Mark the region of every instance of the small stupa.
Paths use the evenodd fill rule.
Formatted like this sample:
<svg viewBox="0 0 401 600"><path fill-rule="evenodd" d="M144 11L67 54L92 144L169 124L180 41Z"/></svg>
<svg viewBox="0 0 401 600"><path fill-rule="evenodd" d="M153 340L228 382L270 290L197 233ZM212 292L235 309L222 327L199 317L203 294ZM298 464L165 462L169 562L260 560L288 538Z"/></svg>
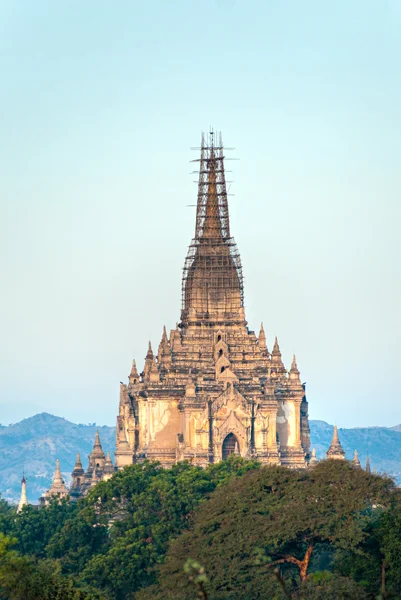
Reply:
<svg viewBox="0 0 401 600"><path fill-rule="evenodd" d="M342 447L339 439L337 426L334 426L333 436L331 444L329 448L326 453L327 459L345 459L345 452Z"/></svg>

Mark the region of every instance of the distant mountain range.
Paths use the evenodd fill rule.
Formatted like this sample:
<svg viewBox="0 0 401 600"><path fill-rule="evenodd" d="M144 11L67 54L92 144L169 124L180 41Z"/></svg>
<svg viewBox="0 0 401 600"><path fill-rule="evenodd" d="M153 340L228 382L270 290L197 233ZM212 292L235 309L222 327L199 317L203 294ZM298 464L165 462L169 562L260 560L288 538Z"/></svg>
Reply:
<svg viewBox="0 0 401 600"><path fill-rule="evenodd" d="M73 468L77 451L81 453L84 469L87 465L87 457L92 448L96 430L98 428L104 452L110 451L113 457L115 445L115 427L75 424L61 418L46 413L42 413L9 426L0 426L0 495L13 503L19 499L21 475L25 472L29 502L36 503L41 494L50 486L55 467L55 459L59 458L62 472L67 484L70 482L70 474ZM365 465L367 455L369 455L372 469L389 474L401 484L401 424L391 428L373 427L346 429L339 429L340 440L348 458L352 458L354 449L358 449L361 465ZM310 424L311 430L311 447L316 448L317 456L323 458L332 438L333 427L325 422L311 420Z"/></svg>

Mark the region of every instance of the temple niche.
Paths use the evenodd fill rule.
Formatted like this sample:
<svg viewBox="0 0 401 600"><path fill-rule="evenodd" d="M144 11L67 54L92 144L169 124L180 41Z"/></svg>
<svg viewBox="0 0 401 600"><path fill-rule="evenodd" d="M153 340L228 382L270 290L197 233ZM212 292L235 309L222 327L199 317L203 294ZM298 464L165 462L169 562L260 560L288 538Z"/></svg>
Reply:
<svg viewBox="0 0 401 600"><path fill-rule="evenodd" d="M224 167L224 149L221 139L212 133L202 137L199 162L199 177L195 234L189 248L183 271L181 320L169 334L164 326L160 343L154 354L150 341L142 370L139 374L134 360L128 382L120 384L120 398L117 422L115 462L118 468L146 459L156 460L167 466L183 459L202 466L225 459L232 454L256 458L264 463L281 464L298 468L305 467L309 460L309 438L308 407L295 356L289 370L284 367L277 337L269 353L263 324L258 335L248 328L244 307L244 290L241 260L235 241L231 236Z"/></svg>

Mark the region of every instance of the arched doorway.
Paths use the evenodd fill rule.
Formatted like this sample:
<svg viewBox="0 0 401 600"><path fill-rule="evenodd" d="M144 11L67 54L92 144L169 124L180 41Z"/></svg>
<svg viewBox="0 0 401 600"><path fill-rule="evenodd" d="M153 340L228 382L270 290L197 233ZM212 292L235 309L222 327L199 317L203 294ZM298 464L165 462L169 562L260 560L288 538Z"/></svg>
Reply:
<svg viewBox="0 0 401 600"><path fill-rule="evenodd" d="M238 441L236 437L233 433L229 433L224 440L222 447L222 456L223 460L225 459L232 454L239 454L239 445Z"/></svg>

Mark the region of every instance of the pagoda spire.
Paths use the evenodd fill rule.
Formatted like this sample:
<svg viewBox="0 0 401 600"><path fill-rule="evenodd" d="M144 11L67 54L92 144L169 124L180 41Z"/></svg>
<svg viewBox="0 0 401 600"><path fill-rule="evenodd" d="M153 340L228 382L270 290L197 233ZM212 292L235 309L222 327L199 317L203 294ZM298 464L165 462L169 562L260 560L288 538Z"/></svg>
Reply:
<svg viewBox="0 0 401 600"><path fill-rule="evenodd" d="M161 341L159 345L158 352L158 363L161 364L164 358L165 359L169 354L170 356L171 352L169 342L165 325L163 327L163 331Z"/></svg>
<svg viewBox="0 0 401 600"><path fill-rule="evenodd" d="M74 471L83 471L83 468L80 455L80 452L78 452L76 456L76 460L74 468Z"/></svg>
<svg viewBox="0 0 401 600"><path fill-rule="evenodd" d="M139 375L138 373L135 358L132 363L132 366L129 378L130 383L137 383L139 380Z"/></svg>
<svg viewBox="0 0 401 600"><path fill-rule="evenodd" d="M276 373L280 375L286 373L284 365L282 361L282 357L278 342L277 335L275 338L273 349L271 355L271 360L272 374Z"/></svg>
<svg viewBox="0 0 401 600"><path fill-rule="evenodd" d="M355 448L354 453L354 454L352 462L353 465L360 468L361 466L359 459L358 452Z"/></svg>
<svg viewBox="0 0 401 600"><path fill-rule="evenodd" d="M153 364L154 358L153 350L152 349L151 343L149 340L148 346L148 350L145 358L144 375L143 373L144 379L144 380L148 380L151 369Z"/></svg>
<svg viewBox="0 0 401 600"><path fill-rule="evenodd" d="M259 334L258 338L260 347L261 346L266 347L266 337L263 325L263 322L261 322Z"/></svg>
<svg viewBox="0 0 401 600"><path fill-rule="evenodd" d="M19 502L17 509L17 513L21 512L24 506L26 506L29 504L27 498L26 484L26 480L23 472L23 476L21 482L21 494Z"/></svg>
<svg viewBox="0 0 401 600"><path fill-rule="evenodd" d="M207 139L202 135L201 156L200 160L195 237L190 244L183 271L181 323L184 329L191 323L226 324L245 324L243 282L241 261L234 239L230 237L229 215L224 168L224 150L221 137L216 144L214 132L210 132Z"/></svg>
<svg viewBox="0 0 401 600"><path fill-rule="evenodd" d="M210 154L207 163L208 167L207 188L207 197L205 215L202 239L210 238L214 239L221 238L222 234L222 230L219 209L219 196L217 191L216 164L216 158L213 145L210 150Z"/></svg>
<svg viewBox="0 0 401 600"><path fill-rule="evenodd" d="M56 461L56 469L51 486L47 493L48 498L53 495L60 495L60 497L64 497L68 495L68 491L65 485L60 469L60 464L58 458Z"/></svg>
<svg viewBox="0 0 401 600"><path fill-rule="evenodd" d="M276 335L275 338L273 349L271 354L272 360L272 362L281 363L282 365L281 353L278 342L278 339Z"/></svg>
<svg viewBox="0 0 401 600"><path fill-rule="evenodd" d="M195 239L199 240L212 238L217 239L222 237L226 239L230 237L229 215L224 168L224 150L221 133L216 145L215 132L210 131L208 135L202 134L201 147L201 154L199 172L198 194Z"/></svg>
<svg viewBox="0 0 401 600"><path fill-rule="evenodd" d="M319 461L316 455L316 451L315 448L313 448L311 453L311 457L309 461L309 465L310 467L314 466L319 463Z"/></svg>
<svg viewBox="0 0 401 600"><path fill-rule="evenodd" d="M292 380L299 380L300 373L297 366L296 357L294 353L291 367L289 373L289 378Z"/></svg>
<svg viewBox="0 0 401 600"><path fill-rule="evenodd" d="M98 429L95 435L95 439L92 451L89 456L89 465L88 469L92 469L101 468L104 466L105 459L105 455L101 444Z"/></svg>
<svg viewBox="0 0 401 600"><path fill-rule="evenodd" d="M344 459L345 453L342 447L339 439L337 426L335 424L333 432L333 436L331 444L326 454L328 459Z"/></svg>
<svg viewBox="0 0 401 600"><path fill-rule="evenodd" d="M56 459L56 469L53 480L53 484L62 484L64 483L62 477L60 469L60 464L59 459Z"/></svg>
<svg viewBox="0 0 401 600"><path fill-rule="evenodd" d="M113 464L110 453L110 450L107 454L107 455L103 472L103 479L107 480L111 477L115 470Z"/></svg>

